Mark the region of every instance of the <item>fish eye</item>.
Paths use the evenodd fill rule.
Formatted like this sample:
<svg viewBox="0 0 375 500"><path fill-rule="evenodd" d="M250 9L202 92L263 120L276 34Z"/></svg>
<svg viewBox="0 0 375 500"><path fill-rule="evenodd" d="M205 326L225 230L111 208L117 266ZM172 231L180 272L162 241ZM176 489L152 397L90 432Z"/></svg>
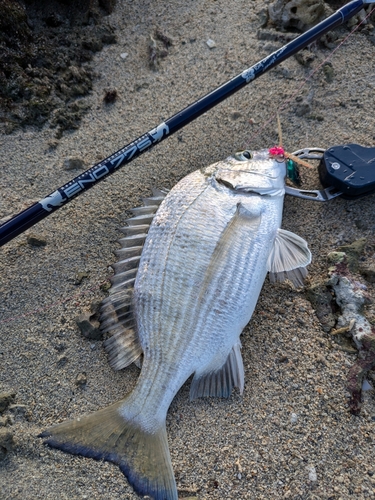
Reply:
<svg viewBox="0 0 375 500"><path fill-rule="evenodd" d="M252 158L252 154L251 151L247 150L243 150L245 151L236 152L234 156L237 160L242 161L250 160Z"/></svg>

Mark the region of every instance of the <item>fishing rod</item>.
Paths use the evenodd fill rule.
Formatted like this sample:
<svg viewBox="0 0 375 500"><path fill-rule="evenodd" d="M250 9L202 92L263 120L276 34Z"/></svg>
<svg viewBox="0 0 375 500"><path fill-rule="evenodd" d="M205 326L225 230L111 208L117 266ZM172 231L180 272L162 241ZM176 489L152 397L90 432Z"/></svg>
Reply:
<svg viewBox="0 0 375 500"><path fill-rule="evenodd" d="M90 168L33 205L16 215L0 226L0 247L8 242L96 184L155 145L171 135L260 76L296 53L329 31L346 22L373 0L353 0L339 9L329 17L301 35L214 90L139 137L110 156Z"/></svg>

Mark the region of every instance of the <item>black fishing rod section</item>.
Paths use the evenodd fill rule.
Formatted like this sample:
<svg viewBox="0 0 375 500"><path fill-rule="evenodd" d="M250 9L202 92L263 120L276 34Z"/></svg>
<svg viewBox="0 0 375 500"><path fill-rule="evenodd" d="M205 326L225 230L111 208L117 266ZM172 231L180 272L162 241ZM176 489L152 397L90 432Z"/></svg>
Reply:
<svg viewBox="0 0 375 500"><path fill-rule="evenodd" d="M121 167L197 118L251 82L258 77L293 55L329 31L346 22L363 8L365 4L370 3L366 0L353 0L338 10L332 15L298 37L230 80L130 143L118 151L73 179L30 207L16 215L0 226L0 247L49 215L114 172Z"/></svg>

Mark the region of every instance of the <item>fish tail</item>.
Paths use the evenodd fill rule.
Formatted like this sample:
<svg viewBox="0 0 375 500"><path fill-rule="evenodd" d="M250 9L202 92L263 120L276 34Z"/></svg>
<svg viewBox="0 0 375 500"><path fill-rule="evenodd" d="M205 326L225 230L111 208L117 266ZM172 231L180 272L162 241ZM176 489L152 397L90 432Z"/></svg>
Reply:
<svg viewBox="0 0 375 500"><path fill-rule="evenodd" d="M50 446L75 455L79 455L99 460L105 460L118 464L130 484L138 495L147 495L156 500L177 500L178 496L168 446L165 422L157 429L152 432L146 432L138 425L131 421L125 419L120 410L126 406L126 399L104 409L76 420L67 422L51 427L44 432L38 437L47 438L45 442Z"/></svg>

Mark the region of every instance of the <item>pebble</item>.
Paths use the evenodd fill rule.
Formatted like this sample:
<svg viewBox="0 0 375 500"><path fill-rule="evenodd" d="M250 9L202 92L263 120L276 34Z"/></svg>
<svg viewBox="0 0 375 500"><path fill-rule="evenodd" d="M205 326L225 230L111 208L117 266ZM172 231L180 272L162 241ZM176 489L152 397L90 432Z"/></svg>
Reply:
<svg viewBox="0 0 375 500"><path fill-rule="evenodd" d="M0 413L3 413L15 399L16 392L12 392L4 392L0 393Z"/></svg>
<svg viewBox="0 0 375 500"><path fill-rule="evenodd" d="M214 40L210 39L209 38L206 42L207 46L211 49L215 48L216 46L216 44Z"/></svg>
<svg viewBox="0 0 375 500"><path fill-rule="evenodd" d="M75 383L77 386L81 386L81 387L86 385L87 383L87 376L85 372L81 372L83 373L78 374L76 378Z"/></svg>
<svg viewBox="0 0 375 500"><path fill-rule="evenodd" d="M308 477L311 482L313 482L317 481L317 475L316 470L314 466L309 466L307 467L308 473Z"/></svg>
<svg viewBox="0 0 375 500"><path fill-rule="evenodd" d="M296 423L298 419L298 417L296 413L292 413L291 416L290 420L292 424Z"/></svg>
<svg viewBox="0 0 375 500"><path fill-rule="evenodd" d="M90 274L90 272L88 271L79 271L76 273L75 280L75 285L80 285L84 278L89 278Z"/></svg>
<svg viewBox="0 0 375 500"><path fill-rule="evenodd" d="M63 165L65 170L73 170L84 169L85 165L83 160L77 157L69 156L71 157L66 158L64 161Z"/></svg>
<svg viewBox="0 0 375 500"><path fill-rule="evenodd" d="M45 236L43 234L31 233L27 235L27 243L32 246L39 247L45 246L47 245L47 241Z"/></svg>
<svg viewBox="0 0 375 500"><path fill-rule="evenodd" d="M5 459L7 452L8 452L12 450L14 446L14 441L12 432L9 429L3 428L1 429L0 430L0 461Z"/></svg>
<svg viewBox="0 0 375 500"><path fill-rule="evenodd" d="M8 418L8 422L12 425L16 422L23 421L27 420L27 421L31 420L31 414L28 410L28 409L27 405L21 404L13 404L8 407L9 413Z"/></svg>
<svg viewBox="0 0 375 500"><path fill-rule="evenodd" d="M94 314L86 312L81 314L77 319L76 317L76 323L80 330L82 335L86 338L92 340L101 340L102 336L102 332L99 327L99 322L91 319Z"/></svg>
<svg viewBox="0 0 375 500"><path fill-rule="evenodd" d="M120 57L125 60L128 56L128 53L126 52L124 52L120 54Z"/></svg>

